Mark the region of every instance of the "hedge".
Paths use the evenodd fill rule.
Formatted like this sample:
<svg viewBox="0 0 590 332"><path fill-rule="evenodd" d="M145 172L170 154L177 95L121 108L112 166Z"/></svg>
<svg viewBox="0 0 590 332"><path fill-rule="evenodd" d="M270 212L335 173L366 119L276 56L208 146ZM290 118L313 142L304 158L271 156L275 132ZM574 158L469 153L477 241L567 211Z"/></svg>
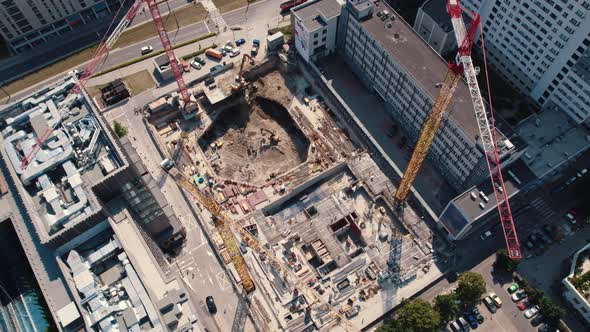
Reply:
<svg viewBox="0 0 590 332"><path fill-rule="evenodd" d="M208 49L213 48L217 48L217 46L215 43L211 45L200 50L186 55L181 58L183 60L191 59L192 58L202 54L206 52Z"/></svg>

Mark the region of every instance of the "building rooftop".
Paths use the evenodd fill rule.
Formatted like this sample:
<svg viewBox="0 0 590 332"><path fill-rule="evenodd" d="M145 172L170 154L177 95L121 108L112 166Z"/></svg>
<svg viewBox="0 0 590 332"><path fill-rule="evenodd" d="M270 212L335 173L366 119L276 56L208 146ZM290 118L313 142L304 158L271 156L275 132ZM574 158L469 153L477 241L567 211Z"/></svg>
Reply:
<svg viewBox="0 0 590 332"><path fill-rule="evenodd" d="M424 12L442 28L445 32L449 32L453 31L450 17L447 11L446 5L446 1L434 0L426 0L421 7ZM466 25L468 27L471 20L467 14L463 12L463 18Z"/></svg>
<svg viewBox="0 0 590 332"><path fill-rule="evenodd" d="M369 18L360 23L384 48L417 81L434 100L441 90L436 86L444 81L447 71L447 64L413 29L392 9L384 2L380 2L380 7L375 7L375 11L381 11L386 10L390 13L387 19L383 20L374 14ZM474 142L479 134L479 130L476 122L469 90L465 81L461 80L455 92L449 108L450 112L450 119L457 123L463 130L469 139Z"/></svg>
<svg viewBox="0 0 590 332"><path fill-rule="evenodd" d="M534 174L539 179L561 164L573 158L586 150L590 147L590 133L584 128L578 125L568 116L551 103L544 111L535 115L530 117L519 125L515 130L521 138L527 144L527 149L522 159Z"/></svg>
<svg viewBox="0 0 590 332"><path fill-rule="evenodd" d="M64 258L69 268L65 273L70 274L80 300L79 304L84 310L85 322L94 329L102 331L118 331L122 328L129 331L137 331L152 327L157 330L161 327L160 320L144 286L115 235L111 231L107 230L88 240L82 245L68 252Z"/></svg>
<svg viewBox="0 0 590 332"><path fill-rule="evenodd" d="M6 122L2 130L2 151L6 162L12 169L15 183L23 188L26 205L41 221L42 229L49 235L70 227L96 213L100 208L90 187L100 182L107 176L123 165L121 158L117 153L109 138L108 130L99 118L94 115L94 105L85 92L71 93L77 79L72 75L55 84L44 88L0 111L1 116ZM43 141L40 149L37 148L38 139Z"/></svg>
<svg viewBox="0 0 590 332"><path fill-rule="evenodd" d="M439 220L451 235L456 236L468 225L480 219L496 209L496 201L490 179L485 179L478 185L466 191L452 200L447 206L441 215ZM522 187L535 177L521 160L517 160L502 171L507 195L510 198L519 192Z"/></svg>
<svg viewBox="0 0 590 332"><path fill-rule="evenodd" d="M326 20L329 20L340 15L342 6L335 0L319 0L307 2L293 8L292 12L305 27L309 31L313 31L326 25Z"/></svg>

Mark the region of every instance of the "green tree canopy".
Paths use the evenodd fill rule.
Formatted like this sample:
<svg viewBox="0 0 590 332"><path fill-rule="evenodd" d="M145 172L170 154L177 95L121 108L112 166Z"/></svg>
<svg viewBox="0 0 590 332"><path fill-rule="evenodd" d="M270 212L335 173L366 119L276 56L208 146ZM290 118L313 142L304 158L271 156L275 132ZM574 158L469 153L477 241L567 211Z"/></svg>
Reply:
<svg viewBox="0 0 590 332"><path fill-rule="evenodd" d="M439 314L432 307L430 303L418 298L402 306L397 313L397 319L379 328L377 332L432 332L440 330L441 323Z"/></svg>
<svg viewBox="0 0 590 332"><path fill-rule="evenodd" d="M468 305L472 305L478 302L486 291L486 284L481 274L473 272L465 272L460 275L456 292L458 298L464 303Z"/></svg>
<svg viewBox="0 0 590 332"><path fill-rule="evenodd" d="M127 135L128 133L128 128L123 125L119 122L115 120L113 123L114 131L116 135L120 138L121 138Z"/></svg>
<svg viewBox="0 0 590 332"><path fill-rule="evenodd" d="M509 257L506 249L499 249L496 253L496 260L494 263L493 267L501 271L512 272L516 270L516 269L521 261L512 259Z"/></svg>
<svg viewBox="0 0 590 332"><path fill-rule="evenodd" d="M561 320L565 313L565 311L551 299L547 295L543 295L540 300L539 303L540 312L543 316L547 324L552 327L557 328L559 325L560 320Z"/></svg>
<svg viewBox="0 0 590 332"><path fill-rule="evenodd" d="M449 322L461 311L457 302L457 296L454 292L450 294L445 294L437 295L434 300L434 308L439 314L442 321Z"/></svg>

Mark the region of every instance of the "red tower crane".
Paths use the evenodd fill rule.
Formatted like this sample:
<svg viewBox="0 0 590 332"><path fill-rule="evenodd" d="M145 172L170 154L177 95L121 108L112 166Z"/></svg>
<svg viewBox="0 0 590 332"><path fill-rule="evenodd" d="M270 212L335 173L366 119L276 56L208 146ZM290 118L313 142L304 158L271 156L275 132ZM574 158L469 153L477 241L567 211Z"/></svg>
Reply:
<svg viewBox="0 0 590 332"><path fill-rule="evenodd" d="M116 20L122 7L122 5L115 15L107 30L108 37L103 38L96 50L93 57L78 80L75 87L68 93L68 97L73 93L75 94L80 92L90 78L103 63L118 39L131 22L141 7L142 3L146 2L157 30L161 42L167 56L185 106L191 104L190 95L182 76L182 72L175 55L173 51L173 47L169 39L158 8L158 1L154 0L135 0L125 15L109 35L108 34ZM46 129L40 137L37 137L37 141L31 150L21 161L21 168L26 169L30 162L36 155L45 141L51 134L59 122L57 120L55 125Z"/></svg>
<svg viewBox="0 0 590 332"><path fill-rule="evenodd" d="M460 54L460 59L464 69L464 75L468 85L480 134L480 137L490 176L505 239L509 257L515 259L521 259L522 255L518 238L516 231L502 174L500 159L498 151L491 96L483 38L483 33L480 29L482 40L482 47L484 58L484 66L486 78L488 82L489 117L481 95L474 68L470 54ZM451 20L456 39L458 43L465 39L465 25L462 16L462 11L459 0L448 0L447 7Z"/></svg>

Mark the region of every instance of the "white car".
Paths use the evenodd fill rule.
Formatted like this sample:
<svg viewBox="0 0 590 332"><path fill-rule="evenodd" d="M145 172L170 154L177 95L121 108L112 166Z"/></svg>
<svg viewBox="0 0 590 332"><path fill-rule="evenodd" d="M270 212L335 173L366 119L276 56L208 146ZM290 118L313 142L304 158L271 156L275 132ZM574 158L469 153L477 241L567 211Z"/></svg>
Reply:
<svg viewBox="0 0 590 332"><path fill-rule="evenodd" d="M153 51L153 47L149 45L142 47L141 50L141 54L144 55L152 52Z"/></svg>
<svg viewBox="0 0 590 332"><path fill-rule="evenodd" d="M202 68L202 65L199 63L193 60L190 65L194 68L198 70Z"/></svg>
<svg viewBox="0 0 590 332"><path fill-rule="evenodd" d="M535 316L539 313L539 307L538 305L534 305L536 306L530 308L526 310L524 314L525 318L529 319Z"/></svg>
<svg viewBox="0 0 590 332"><path fill-rule="evenodd" d="M240 49L238 48L234 48L229 54L230 57L235 57L240 54Z"/></svg>
<svg viewBox="0 0 590 332"><path fill-rule="evenodd" d="M572 213L568 212L565 216L566 219L572 224L576 224L576 220L574 215Z"/></svg>
<svg viewBox="0 0 590 332"><path fill-rule="evenodd" d="M487 239L488 238L492 235L491 231L487 230L489 231L486 231L480 235L480 239L483 240Z"/></svg>

